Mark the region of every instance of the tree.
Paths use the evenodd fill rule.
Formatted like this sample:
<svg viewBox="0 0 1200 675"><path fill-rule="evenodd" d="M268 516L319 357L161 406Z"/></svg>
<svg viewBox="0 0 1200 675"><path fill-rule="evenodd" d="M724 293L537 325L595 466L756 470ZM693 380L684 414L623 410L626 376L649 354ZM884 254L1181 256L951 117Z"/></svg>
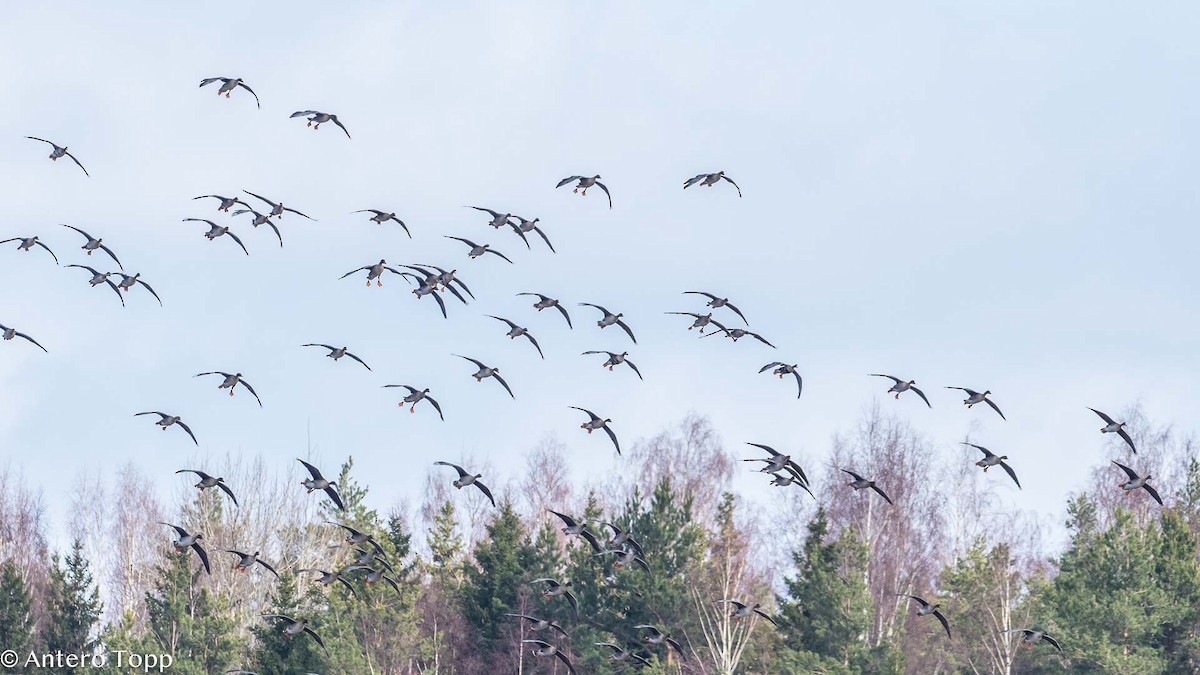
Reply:
<svg viewBox="0 0 1200 675"><path fill-rule="evenodd" d="M64 560L55 555L52 559L48 604L48 620L42 631L42 640L47 652L53 653L59 651L68 654L83 654L92 652L99 642L93 636L93 631L100 618L102 607L98 589L95 585L87 560L83 554L83 543L78 539L74 539L71 551ZM76 673L76 668L65 667L64 673Z"/></svg>
<svg viewBox="0 0 1200 675"><path fill-rule="evenodd" d="M29 653L33 645L33 635L31 613L31 599L26 585L13 561L6 561L0 568L0 646L14 651L23 658ZM5 668L4 672L24 672L20 669Z"/></svg>
<svg viewBox="0 0 1200 675"><path fill-rule="evenodd" d="M283 619L260 619L252 629L256 644L253 656L257 671L263 675L288 675L296 673L321 672L327 667L328 660L324 651L309 635L305 634L289 638L282 634ZM295 576L288 574L279 581L273 594L269 614L280 614L297 619L308 618L314 615L316 608L299 595ZM313 628L329 646L329 639L321 624L315 624Z"/></svg>

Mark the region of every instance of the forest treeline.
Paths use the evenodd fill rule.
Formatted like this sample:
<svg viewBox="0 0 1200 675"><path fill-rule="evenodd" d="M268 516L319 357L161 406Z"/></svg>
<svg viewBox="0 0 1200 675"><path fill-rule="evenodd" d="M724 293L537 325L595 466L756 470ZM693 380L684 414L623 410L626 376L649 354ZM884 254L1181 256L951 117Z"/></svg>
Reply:
<svg viewBox="0 0 1200 675"><path fill-rule="evenodd" d="M572 484L561 444L546 439L526 454L526 465L502 470L463 458L487 476L498 505L494 509L479 489L453 490L445 471L429 472L422 500L380 512L347 452L337 477L345 512L296 486L297 462L229 456L204 460L224 477L240 498L238 507L217 490L198 491L181 483L177 503L160 503L147 476L131 463L106 476L80 476L73 488L69 548L52 551L41 496L27 489L13 468L0 477L0 648L29 652L93 653L106 650L173 655L176 675L248 670L266 675L566 673L560 660L533 656L523 637L559 643L580 673L710 674L851 673L1200 673L1200 465L1192 439L1151 423L1135 408L1123 417L1138 444L1137 467L1154 476L1164 508L1139 489L1127 495L1114 485L1124 477L1108 460L1125 456L1114 440L1097 440L1089 485L1063 505L1067 542L1048 552L1037 516L1001 503L1000 492L1021 496L1002 473L983 474L960 445L936 444L874 406L825 449L790 452L809 475L815 500L797 486L771 487L764 473L761 494L745 500L730 488L742 458L758 456L739 441L725 443L704 418L693 416L630 450L621 476ZM548 508L582 518L599 534L607 521L636 534L650 569L615 567L578 536L567 536ZM342 570L360 554L345 542L346 532L330 521L373 533L398 585L364 583L360 572L347 573L351 585L320 585L315 570ZM164 521L204 535L213 570L210 576L191 552L177 553ZM263 612L309 618L328 649L304 637L288 639ZM846 466L885 484L894 505L846 487ZM571 582L579 616L560 598L546 598L529 582L542 576ZM260 553L281 574L279 581L263 568L238 573L226 548ZM938 602L953 631L949 639L933 617L919 616L900 593ZM760 618L736 622L721 599L761 604L778 626ZM1063 656L1045 641L1026 648L1012 628L1043 629L1061 643ZM530 631L512 613L552 619L570 635ZM642 641L649 631L638 625L653 625L677 639L683 653ZM644 666L610 660L614 650L594 644L610 643L650 661ZM340 458L323 452L329 467Z"/></svg>

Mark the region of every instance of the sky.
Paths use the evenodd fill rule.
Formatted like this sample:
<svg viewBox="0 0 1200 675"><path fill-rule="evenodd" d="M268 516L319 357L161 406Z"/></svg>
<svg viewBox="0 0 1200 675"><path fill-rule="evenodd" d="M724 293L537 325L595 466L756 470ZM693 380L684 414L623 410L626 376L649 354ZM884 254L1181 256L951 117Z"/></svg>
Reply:
<svg viewBox="0 0 1200 675"><path fill-rule="evenodd" d="M936 443L945 461L975 461L956 444L965 435L1010 457L1025 488L1001 487L1003 502L1061 522L1065 495L1088 484L1087 466L1105 461L1092 407L1116 412L1140 402L1150 419L1192 433L1200 359L1196 253L1197 95L1189 77L1200 64L1196 5L1172 2L1153 11L1115 3L608 2L304 3L33 3L8 7L0 27L0 57L9 64L0 116L0 238L38 234L64 262L113 268L105 257L85 256L69 223L101 238L164 299L135 291L124 308L81 270L57 268L45 253L0 249L0 322L36 337L50 353L19 341L0 343L0 463L42 491L60 537L70 516L67 488L77 475L136 462L166 499L185 481L172 471L235 452L293 464L312 447L328 474L350 453L376 507L419 501L427 464L470 454L507 476L537 442L552 435L565 443L575 481L621 469L605 438L583 434L574 404L606 416L627 447L697 412L708 416L730 447L754 440L820 463L831 442L876 401ZM449 321L394 276L378 289L339 275L380 259L455 267L479 299L466 307L448 298ZM704 310L689 289L729 296L777 350L747 340L699 339L673 311ZM278 199L318 220L281 220L284 243L194 196L245 190ZM467 204L537 217L559 253L489 228ZM397 408L401 383L431 388L448 419ZM598 191L582 197L553 185L569 174L600 174L614 196L611 211ZM928 410L910 395L891 401L875 371L917 380L934 404ZM580 351L628 351L647 379L603 369ZM218 392L211 370L242 372L265 402ZM947 385L991 390L1008 422L984 408L966 410ZM179 431L158 432L143 409L180 413L200 439L200 451ZM476 384L457 352L500 367L517 398L490 381ZM196 83L211 76L244 77L263 104L239 90L228 101ZM639 342L593 324L600 315L577 302L593 302L623 313ZM307 108L337 113L354 138L327 124L315 133L287 115ZM801 365L805 395L757 370L775 359ZM192 216L232 225L251 255L224 239L208 242ZM740 183L743 199L728 185L680 190L685 178L721 169ZM569 306L575 330L552 311L536 313L522 291L547 293ZM465 247L443 234L488 242L514 260L467 260ZM487 314L502 315L530 328L547 354L544 360ZM373 368L325 359L308 341L348 346ZM65 143L92 174L46 158L50 149L25 135ZM395 211L413 233L367 221L366 208ZM740 493L761 499L765 481L746 472L734 482Z"/></svg>

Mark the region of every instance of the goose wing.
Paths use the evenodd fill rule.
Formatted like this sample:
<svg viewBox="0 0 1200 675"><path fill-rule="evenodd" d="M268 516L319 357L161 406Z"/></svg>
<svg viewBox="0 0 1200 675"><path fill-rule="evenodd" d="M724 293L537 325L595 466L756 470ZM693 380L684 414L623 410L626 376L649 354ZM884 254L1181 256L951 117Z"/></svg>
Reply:
<svg viewBox="0 0 1200 675"><path fill-rule="evenodd" d="M253 95L256 101L256 105L258 109L261 109L261 103L256 93L247 85L245 83L239 82L236 86L240 87L244 89Z"/></svg>
<svg viewBox="0 0 1200 675"><path fill-rule="evenodd" d="M86 169L72 153L66 152L65 154L85 173L85 176L90 176Z"/></svg>
<svg viewBox="0 0 1200 675"><path fill-rule="evenodd" d="M601 188L605 192L608 199L610 210L612 207L612 201L611 194L609 190L605 184L598 181L594 184Z"/></svg>
<svg viewBox="0 0 1200 675"><path fill-rule="evenodd" d="M492 377L503 386L508 393L509 393L511 398L515 399L515 396L507 382L497 373L493 373Z"/></svg>
<svg viewBox="0 0 1200 675"><path fill-rule="evenodd" d="M329 497L340 510L345 510L345 506L336 489L332 486L327 486L324 490Z"/></svg>
<svg viewBox="0 0 1200 675"><path fill-rule="evenodd" d="M207 574L211 575L211 565L206 550L197 543L193 543L191 547L196 553L200 559L205 569Z"/></svg>
<svg viewBox="0 0 1200 675"><path fill-rule="evenodd" d="M193 432L187 424L181 420L177 420L175 424L180 427L190 436L194 443L194 444L198 446L198 441L195 436Z"/></svg>
<svg viewBox="0 0 1200 675"><path fill-rule="evenodd" d="M1020 488L1020 484L1014 470L1005 462L1001 460L1000 465L1012 479L1016 485Z"/></svg>
<svg viewBox="0 0 1200 675"><path fill-rule="evenodd" d="M939 621L945 629L948 638L952 638L951 631L947 620L944 616L939 610L935 610L933 614Z"/></svg>
<svg viewBox="0 0 1200 675"><path fill-rule="evenodd" d="M927 405L930 409L932 407L928 399L922 390L914 386L910 385L910 389L916 393Z"/></svg>
<svg viewBox="0 0 1200 675"><path fill-rule="evenodd" d="M722 175L722 179L729 182L734 185L737 190L740 199L742 195L740 188L737 183L727 176Z"/></svg>
<svg viewBox="0 0 1200 675"><path fill-rule="evenodd" d="M460 466L448 462L442 461L437 461L433 464L448 466L456 470L458 474L459 478L463 478L469 475L467 471ZM530 583L536 583L536 581L544 581L544 579L540 579Z"/></svg>
<svg viewBox="0 0 1200 675"><path fill-rule="evenodd" d="M323 476L318 468L302 459L297 459L309 472L313 480L323 480Z"/></svg>
<svg viewBox="0 0 1200 675"><path fill-rule="evenodd" d="M370 366L365 363L364 361L352 353L347 351L345 356L348 356L354 360L358 362L370 371L371 370Z"/></svg>
<svg viewBox="0 0 1200 675"><path fill-rule="evenodd" d="M571 182L579 180L583 177L581 176L570 176L565 178L564 178L557 183L556 189L561 187Z"/></svg>
<svg viewBox="0 0 1200 675"><path fill-rule="evenodd" d="M239 378L238 383L247 389L255 398L261 409L262 405L261 400L251 385L243 379Z"/></svg>
<svg viewBox="0 0 1200 675"><path fill-rule="evenodd" d="M997 404L990 399L985 398L984 401L994 410L999 414L1001 418L1006 420L1005 416Z"/></svg>
<svg viewBox="0 0 1200 675"><path fill-rule="evenodd" d="M1119 463L1120 462L1113 461L1112 463L1116 465L1126 473L1130 481L1136 480L1140 477L1134 470L1129 467Z"/></svg>
<svg viewBox="0 0 1200 675"><path fill-rule="evenodd" d="M496 255L500 257L511 264L514 264L513 261L506 256L502 253L497 250L491 248L487 248L486 252Z"/></svg>
<svg viewBox="0 0 1200 675"><path fill-rule="evenodd" d="M486 496L494 507L496 506L493 495L489 488L480 481L476 480L473 484Z"/></svg>

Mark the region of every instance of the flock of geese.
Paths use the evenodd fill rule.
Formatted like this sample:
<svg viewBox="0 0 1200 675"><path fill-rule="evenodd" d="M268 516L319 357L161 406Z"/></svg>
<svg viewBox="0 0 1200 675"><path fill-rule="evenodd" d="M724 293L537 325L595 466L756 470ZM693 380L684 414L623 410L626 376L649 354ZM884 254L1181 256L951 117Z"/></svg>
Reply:
<svg viewBox="0 0 1200 675"><path fill-rule="evenodd" d="M342 279L365 271L367 287L382 286L385 274L396 275L414 284L411 293L418 298L432 297L446 318L445 294L465 304L475 296L455 270L424 263L391 265L384 259L344 273ZM346 532L345 544L355 552L352 562L339 570L301 569L296 572L316 572L316 581L326 587L339 584L357 598L352 573L369 586L382 581L400 592L394 570L374 536L339 522L328 523ZM563 512L549 511L562 522L564 535L582 538L597 558L610 558L612 569L651 571L647 559L653 556L653 542L643 543L614 523L602 523L612 534L602 538L584 521ZM721 335L735 341L748 336L774 350L775 344L750 329L746 315L726 297L704 291L683 292L705 297L707 312L673 311L666 314L688 316L701 337ZM62 225L85 238L81 249L89 256L101 251L119 269L105 273L83 263L64 266L89 271L89 286L108 285L125 306L125 295L140 285L161 304L161 298L139 273L128 275L118 257L104 240L72 225ZM240 198L207 193L193 200L216 200L216 210L233 218L249 214L251 227L269 226L283 247L283 237L275 221L289 214L315 221L304 212L246 190L244 195L266 205L258 207ZM648 665L647 650L666 649L685 661L688 657L679 641L656 625L633 625L641 635L639 644L595 643L614 660ZM559 620L522 614L507 615L524 623L534 656L557 658L574 674L570 655L556 639L571 637ZM768 455L743 460L764 463L758 471L771 476L771 486L795 485L813 495L806 472L788 455L760 443L748 443ZM552 253L556 250L538 220L477 206L469 207L489 216L488 225L497 231L508 227L531 249L528 233L536 233ZM212 572L203 534L163 522L177 533L172 547L179 553L194 552L205 572ZM540 578L529 581L548 599L561 599L577 618L579 606L568 579ZM722 598L713 602L729 607L729 615L738 622L759 619L778 625L762 604L745 599ZM337 509L345 508L334 481L325 478L317 467L298 458L309 476L300 482L308 492L323 491ZM324 648L324 642L309 619L266 613L261 618L280 623L285 637L307 635ZM591 302L577 303L600 313L595 325L602 329L616 325L634 345L638 340L623 314ZM387 384L408 391L399 404L414 413L419 403L427 402L444 422L442 405L425 389L407 384ZM236 560L232 569L245 574L259 567L278 577L275 567L260 557L260 552L247 553L237 548L221 548ZM446 461L434 462L455 470L454 488L476 487L495 506L493 492L480 480L483 475ZM571 175L558 182L557 189L574 183L573 192L585 197L589 189L600 188L612 208L612 194L599 175ZM603 429L619 456L620 444L609 419L582 407L570 406L588 417L580 426L589 433ZM263 403L241 372L208 371L194 377L221 376L218 386L233 396L239 386ZM494 379L512 399L516 396L498 368L469 356L454 354L474 365L474 380ZM257 94L241 78L216 77L202 79L200 88L220 81L216 94L229 99L238 88L248 92L262 108ZM984 456L975 464L985 470L999 465L1020 489L1020 483L1008 457L968 442ZM204 222L208 241L227 236L248 256L244 241L227 226L205 218L183 218L184 222ZM930 408L930 400L914 381L879 372L870 375L892 381L888 392L897 398L911 390ZM201 491L217 487L237 506L237 497L225 480L198 469L179 469L200 478L195 487ZM165 431L176 426L199 446L195 432L179 415L153 410L134 414L159 416L155 424ZM697 185L710 188L728 181L742 198L741 187L722 171L698 174L682 183L684 189ZM795 379L799 398L804 384L798 364L772 360L758 371ZM1119 486L1127 492L1144 488L1159 504L1163 502L1148 480L1128 466L1113 461L1129 478ZM950 623L939 606L915 595L899 594L915 603L917 616L935 616L950 637ZM538 311L554 308L573 330L572 318L562 301L540 293L522 292L516 295L538 298L532 306ZM839 468L852 479L846 484L855 490L869 489L891 505L883 485L849 468ZM641 380L642 373L627 352L587 351L583 355L603 355L608 371L625 364ZM59 264L58 255L37 235L6 238L0 244L17 242L17 251L43 250ZM525 338L543 359L542 347L528 329L505 317L485 315L506 325L509 339ZM1007 419L989 392L953 386L964 393L966 408L985 403L1002 419ZM350 137L348 129L335 114L305 109L290 116L305 118L312 129L331 121ZM490 254L513 264L503 252L465 237L446 236L466 246L468 259ZM370 366L347 347L308 342L301 346L322 348L335 363L346 356L370 371ZM1106 423L1101 432L1118 434L1136 455L1136 448L1123 423L1098 410L1090 409ZM396 223L412 238L411 230L393 211L364 209L352 213L369 213L374 224ZM1043 640L1062 652L1059 642L1041 630L1020 628L1022 643L1029 647ZM51 160L67 157L88 174L77 157L55 142L28 136L52 147ZM0 335L6 342L20 337L46 352L46 348L28 334L0 324ZM714 310L728 310L744 327L729 327L714 317Z"/></svg>

